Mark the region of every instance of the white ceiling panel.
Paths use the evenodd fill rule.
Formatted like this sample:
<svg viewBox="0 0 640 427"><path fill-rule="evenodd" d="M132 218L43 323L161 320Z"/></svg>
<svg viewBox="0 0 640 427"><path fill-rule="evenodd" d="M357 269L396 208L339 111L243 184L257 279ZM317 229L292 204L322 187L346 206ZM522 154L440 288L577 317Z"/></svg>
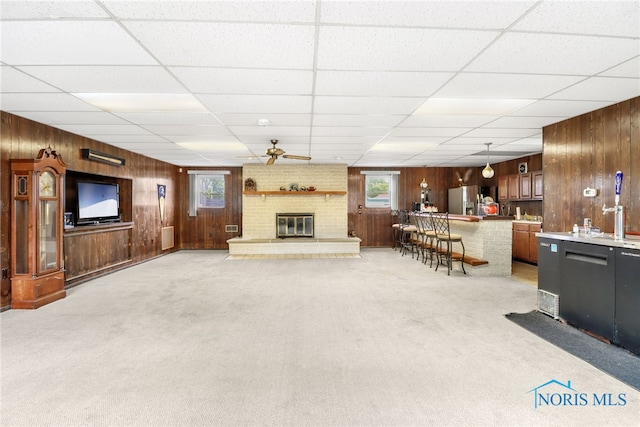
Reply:
<svg viewBox="0 0 640 427"><path fill-rule="evenodd" d="M11 65L98 65L156 65L156 61L125 31L116 22L86 21L4 21L2 25L2 61Z"/></svg>
<svg viewBox="0 0 640 427"><path fill-rule="evenodd" d="M144 125L219 125L223 124L210 112L123 112L115 114L123 119L135 124Z"/></svg>
<svg viewBox="0 0 640 427"><path fill-rule="evenodd" d="M232 135L227 128L223 126L207 125L143 125L142 127L152 133L169 136L182 135L218 136L221 135Z"/></svg>
<svg viewBox="0 0 640 427"><path fill-rule="evenodd" d="M10 93L4 94L0 100L0 109L10 112L14 112L19 115L24 115L18 113L23 112L26 114L30 111L100 111L100 110L74 96L63 93Z"/></svg>
<svg viewBox="0 0 640 427"><path fill-rule="evenodd" d="M640 75L640 56L636 56L636 57L619 65L613 67L601 73L600 75L603 76L621 77L638 78Z"/></svg>
<svg viewBox="0 0 640 427"><path fill-rule="evenodd" d="M265 141L275 138L277 139L278 135L299 136L303 137L305 136L309 136L310 129L308 127L298 126L297 127L291 126L260 126L256 124L252 126L230 126L229 129L235 134L241 137L246 136L262 136Z"/></svg>
<svg viewBox="0 0 640 427"><path fill-rule="evenodd" d="M606 2L588 1L546 1L542 2L521 20L514 25L513 30L520 30L553 33L566 33L631 37L639 38L640 34L640 2L634 1L611 1ZM567 19L568 15L572 19Z"/></svg>
<svg viewBox="0 0 640 427"><path fill-rule="evenodd" d="M325 1L321 3L322 10L321 15L323 22L330 23L381 26L431 27L441 27L467 29L469 28L502 29L507 27L536 2L531 1L507 2L486 0L481 2L407 1L357 1L353 2L333 1Z"/></svg>
<svg viewBox="0 0 640 427"><path fill-rule="evenodd" d="M171 67L171 72L190 90L197 93L222 94L274 94L311 95L313 90L313 75L312 71L292 70L240 69L190 67Z"/></svg>
<svg viewBox="0 0 640 427"><path fill-rule="evenodd" d="M535 75L529 74L510 74L498 73L494 74L480 73L461 73L456 76L434 95L439 98L468 98L470 93L476 98L543 98L584 79L582 76Z"/></svg>
<svg viewBox="0 0 640 427"><path fill-rule="evenodd" d="M311 163L343 163L353 166L481 166L486 142L493 142L491 159L512 159L542 151L542 127L640 95L640 3L597 0L586 2L484 0L459 2L398 0L320 1L307 0L161 1L80 0L76 1L1 1L0 108L5 111L180 166L226 166L265 162L264 156L250 161L237 156L263 154L274 138L287 153L313 156ZM505 153L494 158L493 151Z"/></svg>
<svg viewBox="0 0 640 427"><path fill-rule="evenodd" d="M314 126L312 131L313 137L334 136L352 137L350 136L361 137L377 136L381 137L387 134L391 129L391 127L324 127Z"/></svg>
<svg viewBox="0 0 640 427"><path fill-rule="evenodd" d="M398 127L433 127L446 128L450 127L473 128L489 123L501 117L497 115L479 115L457 114L429 114L427 115L413 115L406 118Z"/></svg>
<svg viewBox="0 0 640 427"><path fill-rule="evenodd" d="M311 113L311 104L312 98L308 96L265 95L209 95L206 94L197 96L201 101L209 110L215 114L224 113L264 113L268 119L268 114L277 113L292 114Z"/></svg>
<svg viewBox="0 0 640 427"><path fill-rule="evenodd" d="M152 144L165 143L168 141L163 137L151 134L128 135L110 134L84 134L89 138L96 139L96 140L110 144L124 144L130 146L129 150L136 152L136 148L142 147L134 144L148 144Z"/></svg>
<svg viewBox="0 0 640 427"><path fill-rule="evenodd" d="M314 26L304 25L257 24L231 23L144 21L127 21L123 24L162 62L170 66L209 66L232 67L312 69L313 65Z"/></svg>
<svg viewBox="0 0 640 427"><path fill-rule="evenodd" d="M107 134L110 135L142 135L149 134L148 131L135 125L113 125L105 124L101 125L93 124L67 124L65 125L58 125L59 128L75 134L84 135L82 134L101 135Z"/></svg>
<svg viewBox="0 0 640 427"><path fill-rule="evenodd" d="M277 114L273 113L265 114L254 113L242 114L237 114L219 113L216 116L221 122L228 126L252 126L258 124L258 121L262 119L268 119L270 123L270 126L309 126L311 122L311 114Z"/></svg>
<svg viewBox="0 0 640 427"><path fill-rule="evenodd" d="M84 18L109 18L108 14L93 0L55 1L29 1L19 0L15 1L3 0L0 4L0 14L3 19L41 19Z"/></svg>
<svg viewBox="0 0 640 427"><path fill-rule="evenodd" d="M388 138L399 137L455 137L470 131L466 128L456 128L434 127L398 127L389 133Z"/></svg>
<svg viewBox="0 0 640 427"><path fill-rule="evenodd" d="M302 22L313 23L315 19L315 1L307 0L299 0L258 1L254 0L248 1L161 1L157 2L139 1L106 0L101 2L116 16L120 18L144 20L165 20L169 19L184 21L198 20L214 21L279 22L283 23L294 22Z"/></svg>
<svg viewBox="0 0 640 427"><path fill-rule="evenodd" d="M151 93L155 92L176 93L186 93L185 88L162 67L153 66L25 66L18 68L28 74L51 84L61 90L69 92L128 93Z"/></svg>
<svg viewBox="0 0 640 427"><path fill-rule="evenodd" d="M605 107L611 103L595 101L549 100L541 100L517 111L513 116L531 116L552 117L554 116L558 118L554 123L566 118L574 117L579 115Z"/></svg>
<svg viewBox="0 0 640 427"><path fill-rule="evenodd" d="M77 111L73 112L65 111L53 111L49 112L41 111L36 111L32 112L29 112L29 118L37 122L44 123L49 123L55 126L72 124L79 125L126 125L130 123L110 113L104 112L83 112Z"/></svg>
<svg viewBox="0 0 640 427"><path fill-rule="evenodd" d="M43 92L60 92L60 90L55 88L49 84L45 83L30 76L12 67L6 66L2 66L0 69L0 91L3 93L19 93L24 92L28 93Z"/></svg>
<svg viewBox="0 0 640 427"><path fill-rule="evenodd" d="M608 69L612 64L618 64L638 55L639 46L637 39L577 36L560 34L509 33L501 37L468 66L467 71L545 74L589 76Z"/></svg>
<svg viewBox="0 0 640 427"><path fill-rule="evenodd" d="M580 100L585 98L585 93L589 93L589 99L599 101L606 101L613 102L624 97L633 97L640 96L640 74L639 77L634 79L628 78L600 77L594 77L581 82L566 89L560 91L553 95L548 97L548 99Z"/></svg>
<svg viewBox="0 0 640 427"><path fill-rule="evenodd" d="M317 71L315 95L367 96L398 96L417 97L430 96L454 75L453 73L398 72L374 72L352 71Z"/></svg>
<svg viewBox="0 0 640 427"><path fill-rule="evenodd" d="M473 58L497 36L498 32L484 31L462 31L402 28L366 27L322 27L320 32L317 65L319 69L339 70L434 71L451 71L458 70Z"/></svg>
<svg viewBox="0 0 640 427"><path fill-rule="evenodd" d="M410 114L419 106L423 103L424 98L380 97L338 97L316 96L315 101L314 112L321 114L362 114L366 115L375 114L386 114L390 115L405 114Z"/></svg>

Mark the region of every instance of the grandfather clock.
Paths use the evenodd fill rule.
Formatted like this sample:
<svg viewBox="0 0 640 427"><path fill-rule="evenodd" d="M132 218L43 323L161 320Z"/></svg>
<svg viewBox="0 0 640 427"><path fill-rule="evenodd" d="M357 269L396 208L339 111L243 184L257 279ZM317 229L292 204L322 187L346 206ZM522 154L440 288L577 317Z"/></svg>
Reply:
<svg viewBox="0 0 640 427"><path fill-rule="evenodd" d="M66 166L59 153L49 147L40 151L35 159L14 159L10 160L12 178L11 201L11 307L17 309L34 309L66 297L62 239L64 202L63 195Z"/></svg>

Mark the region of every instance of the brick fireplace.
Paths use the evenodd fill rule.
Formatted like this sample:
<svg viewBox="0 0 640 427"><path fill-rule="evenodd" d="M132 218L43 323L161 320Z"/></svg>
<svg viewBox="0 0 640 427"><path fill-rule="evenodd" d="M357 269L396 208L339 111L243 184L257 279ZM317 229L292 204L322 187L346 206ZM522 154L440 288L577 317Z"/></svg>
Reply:
<svg viewBox="0 0 640 427"><path fill-rule="evenodd" d="M346 194L348 185L347 165L339 164L313 165L304 165L276 164L267 166L265 165L247 164L243 166L243 182L250 177L255 181L257 193L243 193L242 226L242 237L228 240L230 254L249 253L309 253L359 253L360 239L348 237L348 199ZM313 233L305 239L278 239L276 218L278 213L313 213ZM288 191L292 184L302 187L315 187L316 192L302 191ZM280 187L287 189L281 192Z"/></svg>

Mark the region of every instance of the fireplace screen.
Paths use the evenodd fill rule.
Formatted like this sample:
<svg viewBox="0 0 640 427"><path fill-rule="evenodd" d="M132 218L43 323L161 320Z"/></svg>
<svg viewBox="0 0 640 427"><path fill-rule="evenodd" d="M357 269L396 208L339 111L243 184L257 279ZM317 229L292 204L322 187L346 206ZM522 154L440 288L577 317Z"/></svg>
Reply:
<svg viewBox="0 0 640 427"><path fill-rule="evenodd" d="M276 232L278 238L295 237L313 237L314 231L314 215L311 213L278 213L276 216L276 224L277 228Z"/></svg>

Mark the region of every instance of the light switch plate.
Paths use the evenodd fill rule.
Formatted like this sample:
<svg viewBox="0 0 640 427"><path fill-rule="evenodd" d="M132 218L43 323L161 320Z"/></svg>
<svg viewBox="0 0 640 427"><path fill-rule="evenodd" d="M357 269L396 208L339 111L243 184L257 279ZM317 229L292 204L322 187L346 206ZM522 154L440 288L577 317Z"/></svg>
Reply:
<svg viewBox="0 0 640 427"><path fill-rule="evenodd" d="M586 197L596 197L598 193L598 191L597 189L587 188L583 190L583 196Z"/></svg>

